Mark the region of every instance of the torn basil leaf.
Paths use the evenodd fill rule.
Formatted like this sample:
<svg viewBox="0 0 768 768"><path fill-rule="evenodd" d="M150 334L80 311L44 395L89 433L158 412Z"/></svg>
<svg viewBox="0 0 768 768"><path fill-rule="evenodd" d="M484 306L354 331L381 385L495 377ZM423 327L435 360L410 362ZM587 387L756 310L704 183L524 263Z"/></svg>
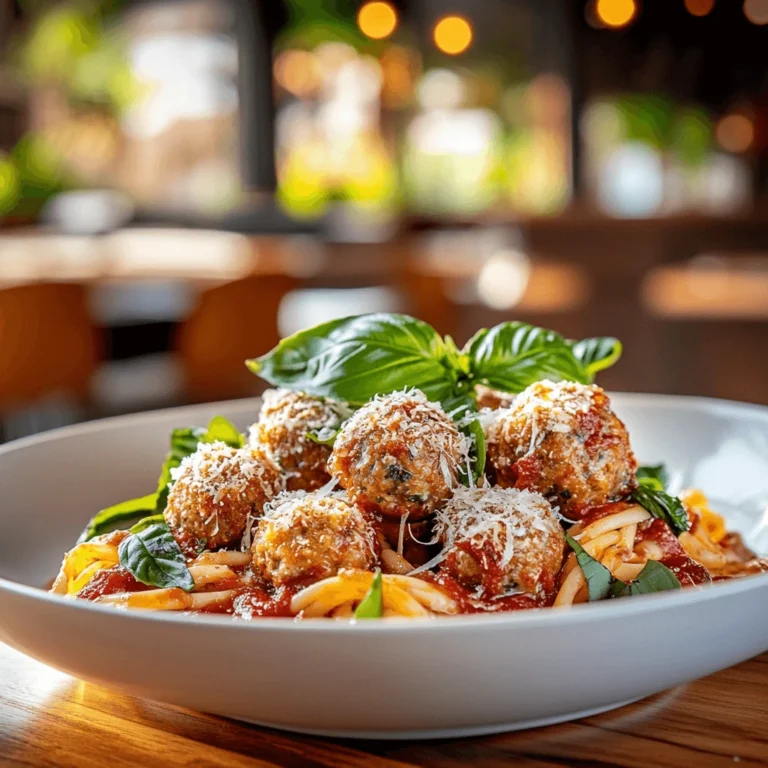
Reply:
<svg viewBox="0 0 768 768"><path fill-rule="evenodd" d="M130 534L118 547L119 561L137 580L146 585L161 588L177 587L189 592L194 588L194 582L191 574L186 565L185 558L174 538L165 524L154 524L136 534Z"/></svg>
<svg viewBox="0 0 768 768"><path fill-rule="evenodd" d="M354 615L354 619L370 619L381 618L383 614L383 582L381 570L377 568L374 575L370 588L359 604Z"/></svg>
<svg viewBox="0 0 768 768"><path fill-rule="evenodd" d="M576 358L584 368L590 378L590 382L594 380L595 375L599 372L614 365L622 355L622 345L618 339L611 337L598 337L575 341L567 342Z"/></svg>
<svg viewBox="0 0 768 768"><path fill-rule="evenodd" d="M584 548L572 537L566 534L566 541L574 552L579 566L587 583L590 602L604 599L610 595L612 586L615 580L609 569L604 566L588 554Z"/></svg>
<svg viewBox="0 0 768 768"><path fill-rule="evenodd" d="M116 524L136 520L156 510L157 500L157 494L153 493L142 497L121 502L99 511L91 520L79 538L78 543L88 541L97 536L114 530Z"/></svg>
<svg viewBox="0 0 768 768"><path fill-rule="evenodd" d="M607 568L590 556L578 542L570 536L566 535L567 542L575 554L579 566L587 582L590 601L672 590L681 588L680 583L672 571L659 562L650 559L632 582L627 583L615 578Z"/></svg>
<svg viewBox="0 0 768 768"><path fill-rule="evenodd" d="M656 490L665 491L668 485L669 480L667 472L664 464L656 465L641 466L637 469L636 476L639 484L652 490Z"/></svg>
<svg viewBox="0 0 768 768"><path fill-rule="evenodd" d="M678 497L668 494L664 491L641 483L631 495L632 500L642 506L653 516L665 521L678 536L689 529L690 523L687 513Z"/></svg>
<svg viewBox="0 0 768 768"><path fill-rule="evenodd" d="M626 596L681 589L681 584L673 572L661 563L650 559L635 579L627 585L617 579L616 584L623 586L613 596Z"/></svg>

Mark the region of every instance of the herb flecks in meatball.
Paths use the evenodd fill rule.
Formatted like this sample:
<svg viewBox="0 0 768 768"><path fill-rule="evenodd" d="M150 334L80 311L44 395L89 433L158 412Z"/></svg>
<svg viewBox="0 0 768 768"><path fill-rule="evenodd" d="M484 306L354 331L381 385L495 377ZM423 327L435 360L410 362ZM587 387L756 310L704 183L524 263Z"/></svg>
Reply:
<svg viewBox="0 0 768 768"><path fill-rule="evenodd" d="M309 433L317 433L321 436L333 434L350 413L343 404L284 389L272 389L264 393L262 406L257 423L251 428L250 442L264 445L286 474L286 486L288 490L315 490L326 484L330 479L326 466L331 450L329 446L317 443L309 437Z"/></svg>
<svg viewBox="0 0 768 768"><path fill-rule="evenodd" d="M534 595L552 591L564 557L565 538L559 519L549 503L541 495L524 490L501 488L468 488L460 487L444 509L436 515L435 530L444 545L443 560L439 568L469 588L476 588L483 597L491 598L514 592L523 592Z"/></svg>
<svg viewBox="0 0 768 768"><path fill-rule="evenodd" d="M299 491L281 495L268 505L255 530L251 549L253 571L277 586L316 581L336 575L342 569L372 570L377 561L375 531L361 511L351 505L338 494L324 495Z"/></svg>
<svg viewBox="0 0 768 768"><path fill-rule="evenodd" d="M452 421L438 404L431 403L421 391L413 390L377 397L357 411L344 425L335 442L328 466L331 473L347 491L352 501L367 510L398 518L407 515L414 521L434 512L449 498L458 481L459 466L465 461L466 443Z"/></svg>
<svg viewBox="0 0 768 768"><path fill-rule="evenodd" d="M539 381L517 396L512 407L498 411L486 426L488 456L499 485L532 490L545 495L566 517L579 518L588 508L619 499L635 487L636 462L625 426L612 411L609 399L601 388L569 382Z"/></svg>
<svg viewBox="0 0 768 768"><path fill-rule="evenodd" d="M234 545L243 537L249 518L259 517L266 503L284 489L284 482L280 470L262 448L250 446L237 449L218 441L200 444L196 452L185 458L179 467L171 471L174 482L169 493L165 515L165 519L174 536L185 551L203 547L213 549Z"/></svg>

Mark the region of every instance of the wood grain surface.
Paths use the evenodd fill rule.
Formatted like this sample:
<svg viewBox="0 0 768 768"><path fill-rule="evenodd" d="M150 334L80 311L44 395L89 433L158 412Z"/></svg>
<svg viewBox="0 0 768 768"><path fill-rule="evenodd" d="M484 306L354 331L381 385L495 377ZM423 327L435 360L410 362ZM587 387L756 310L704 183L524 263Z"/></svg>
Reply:
<svg viewBox="0 0 768 768"><path fill-rule="evenodd" d="M312 738L246 725L237 722L125 696L74 679L42 665L0 643L0 766L102 768L120 767L143 768L185 766L204 768L215 766L336 766L345 767L446 766L453 768L470 765L563 766L705 768L717 766L768 766L768 654L699 681L658 695L616 711L562 725L490 737L424 742L348 741Z"/></svg>

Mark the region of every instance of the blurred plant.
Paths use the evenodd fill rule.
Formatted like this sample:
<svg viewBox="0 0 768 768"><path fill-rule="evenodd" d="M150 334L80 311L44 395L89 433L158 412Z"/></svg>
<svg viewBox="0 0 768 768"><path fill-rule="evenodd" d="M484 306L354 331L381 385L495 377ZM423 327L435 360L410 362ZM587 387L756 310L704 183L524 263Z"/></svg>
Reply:
<svg viewBox="0 0 768 768"><path fill-rule="evenodd" d="M54 105L53 113L48 109L39 110L33 122L33 129L20 140L7 159L0 162L0 214L12 213L24 217L34 216L51 196L74 185L78 167L84 163L69 162L66 142L56 140L64 124L73 125L81 116L98 115L107 120L122 115L140 94L140 88L133 76L119 36L111 24L112 18L121 5L120 0L73 0L66 3L26 0L19 3L26 20L23 32L10 44L9 71L32 92L32 104Z"/></svg>
<svg viewBox="0 0 768 768"><path fill-rule="evenodd" d="M14 162L6 155L0 153L0 216L8 213L14 209L19 198L19 191L20 187L18 171Z"/></svg>
<svg viewBox="0 0 768 768"><path fill-rule="evenodd" d="M671 130L671 143L679 159L685 164L691 166L700 165L706 161L712 149L714 129L712 119L703 109L695 108L682 108L675 116Z"/></svg>

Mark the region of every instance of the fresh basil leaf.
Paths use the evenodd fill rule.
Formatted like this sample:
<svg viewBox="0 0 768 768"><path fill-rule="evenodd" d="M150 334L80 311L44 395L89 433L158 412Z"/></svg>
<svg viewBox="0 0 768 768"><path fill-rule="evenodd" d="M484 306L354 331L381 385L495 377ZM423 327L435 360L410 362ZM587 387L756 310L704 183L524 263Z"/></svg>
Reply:
<svg viewBox="0 0 768 768"><path fill-rule="evenodd" d="M163 513L152 515L142 519L130 528L129 532L133 534L138 533L155 524L164 524L165 521Z"/></svg>
<svg viewBox="0 0 768 768"><path fill-rule="evenodd" d="M364 404L376 395L411 387L420 389L432 400L441 402L454 393L459 376L445 342L429 324L408 316L397 314L370 314L334 320L285 338L272 351L261 357L247 361L248 369L273 385L340 400L355 405Z"/></svg>
<svg viewBox="0 0 768 768"><path fill-rule="evenodd" d="M381 570L377 568L370 587L355 611L354 619L370 619L381 618L383 614L383 582Z"/></svg>
<svg viewBox="0 0 768 768"><path fill-rule="evenodd" d="M587 583L590 601L596 601L604 599L610 595L615 580L609 569L604 566L588 554L584 548L572 537L566 534L566 541L575 553L578 564L581 569Z"/></svg>
<svg viewBox="0 0 768 768"><path fill-rule="evenodd" d="M194 582L182 552L166 525L160 524L151 526L138 533L129 535L118 547L119 561L137 580L146 585L162 588L178 587L190 592L194 587Z"/></svg>
<svg viewBox="0 0 768 768"><path fill-rule="evenodd" d="M214 416L210 421L206 431L200 442L208 442L221 441L232 447L239 448L245 446L245 437L229 420L221 416Z"/></svg>
<svg viewBox="0 0 768 768"><path fill-rule="evenodd" d="M628 585L629 595L645 594L649 593L681 589L681 584L673 572L661 563L653 560L649 560L636 578Z"/></svg>
<svg viewBox="0 0 768 768"><path fill-rule="evenodd" d="M689 529L690 523L687 513L678 497L669 495L664 491L641 484L631 495L632 499L647 510L653 516L665 521L678 536Z"/></svg>
<svg viewBox="0 0 768 768"><path fill-rule="evenodd" d="M341 428L335 429L326 428L315 432L307 432L306 437L312 442L321 445L332 447L341 431Z"/></svg>
<svg viewBox="0 0 768 768"><path fill-rule="evenodd" d="M620 358L623 350L621 342L617 339L612 337L598 337L575 341L567 342L576 358L585 369L591 380L594 380L595 375L599 372L614 365Z"/></svg>
<svg viewBox="0 0 768 768"><path fill-rule="evenodd" d="M472 377L477 381L506 392L518 393L533 383L542 379L569 380L589 384L592 378L576 357L566 340L557 333L519 322L506 322L489 329L482 329L465 345L464 352L469 356Z"/></svg>
<svg viewBox="0 0 768 768"><path fill-rule="evenodd" d="M470 451L470 460L471 481L467 473L467 469L464 465L459 468L459 473L460 479L463 484L471 487L475 485L484 473L486 462L486 443L484 430L480 422L477 418L473 418L468 422L459 426L460 431L472 440L472 447Z"/></svg>
<svg viewBox="0 0 768 768"><path fill-rule="evenodd" d="M652 466L642 466L637 469L636 476L639 484L652 490L666 490L669 480L667 472L664 464Z"/></svg>
<svg viewBox="0 0 768 768"><path fill-rule="evenodd" d="M157 494L153 493L142 497L125 501L99 511L91 520L79 538L78 543L88 541L94 537L113 530L117 523L135 520L144 516L148 513L156 511Z"/></svg>

